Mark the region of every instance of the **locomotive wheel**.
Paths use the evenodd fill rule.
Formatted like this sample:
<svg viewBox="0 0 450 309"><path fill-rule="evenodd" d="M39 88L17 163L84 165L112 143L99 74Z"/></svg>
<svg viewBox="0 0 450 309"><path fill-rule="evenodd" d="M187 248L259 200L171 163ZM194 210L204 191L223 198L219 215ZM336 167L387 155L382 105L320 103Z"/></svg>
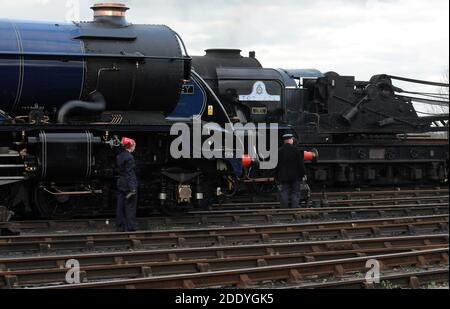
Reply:
<svg viewBox="0 0 450 309"><path fill-rule="evenodd" d="M45 218L52 219L67 219L73 217L77 209L80 204L80 197L74 196L54 196L40 188L36 188L34 191L34 201L37 209L40 215Z"/></svg>

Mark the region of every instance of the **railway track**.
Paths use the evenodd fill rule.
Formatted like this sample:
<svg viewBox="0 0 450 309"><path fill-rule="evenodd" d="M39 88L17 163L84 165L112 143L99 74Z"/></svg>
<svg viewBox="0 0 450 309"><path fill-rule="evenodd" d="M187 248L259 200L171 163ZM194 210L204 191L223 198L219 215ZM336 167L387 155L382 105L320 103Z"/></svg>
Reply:
<svg viewBox="0 0 450 309"><path fill-rule="evenodd" d="M418 187L416 188L384 188L364 189L356 188L352 190L344 191L332 191L328 190L324 191L313 190L310 197L312 201L319 205L324 202L328 201L374 199L387 199L400 198L417 197L415 198L424 197L430 197L449 194L449 189L445 187ZM265 203L269 199L273 202L277 202L278 195L256 195L252 196L250 200L247 198L225 198L217 205L228 205L248 203L252 204Z"/></svg>
<svg viewBox="0 0 450 309"><path fill-rule="evenodd" d="M298 283L310 277L319 278L339 278L351 273L366 271L367 256L310 262L286 264L281 265L252 267L227 270L208 271L184 274L153 276L151 272L147 274L147 278L127 279L75 284L69 285L65 284L48 288L64 289L83 288L134 289L156 289L167 288L176 289L191 288L232 287L249 288L266 281L277 282L281 281L293 283ZM368 257L378 261L383 268L410 267L428 267L448 265L448 248L444 248L387 254L375 255Z"/></svg>
<svg viewBox="0 0 450 309"><path fill-rule="evenodd" d="M71 253L80 252L123 250L135 250L169 248L227 245L238 245L290 241L331 240L391 236L418 235L442 233L448 233L449 215L435 215L431 216L390 218L364 220L275 225L266 225L246 227L206 228L136 232L132 233L101 233L36 235L0 237L0 256L13 255L42 254L67 252Z"/></svg>
<svg viewBox="0 0 450 309"><path fill-rule="evenodd" d="M279 203L275 202L245 203L221 204L212 206L210 211L194 211L181 218L170 217L166 218L157 215L139 220L139 229L152 229L159 225L185 225L210 224L261 224L265 221L269 223L276 222L284 223L302 220L336 220L366 218L376 218L382 216L407 215L423 215L445 211L444 205L448 205L449 200L448 189L437 188L415 191L408 190L380 191L333 192L322 194L322 198L341 197L345 200L317 200L312 204L313 208L304 208L296 210L288 209L279 209ZM46 230L70 229L79 230L113 230L112 220L102 218L102 219L91 218L66 220L52 220L44 221L40 220L0 223L1 235L20 232L25 233L34 233ZM426 208L426 205L439 207L434 209Z"/></svg>
<svg viewBox="0 0 450 309"><path fill-rule="evenodd" d="M441 195L431 196L393 197L381 198L359 199L326 200L313 200L307 207L320 208L328 208L333 207L335 208L357 206L361 207L365 206L400 205L423 204L444 203L449 201L449 195ZM210 210L215 211L223 211L240 209L245 210L274 209L279 208L280 206L279 202L258 202L256 203L240 203L218 204L213 205Z"/></svg>
<svg viewBox="0 0 450 309"><path fill-rule="evenodd" d="M0 288L212 288L216 287L267 288L336 288L419 287L430 282L448 282L449 206L448 188L415 191L403 190L397 191L337 192L313 195L315 199L307 209L278 209L278 203L265 202L214 205L210 211L193 211L182 217L163 217L156 215L139 219L139 233L115 233L114 220L102 218L91 219L9 222L8 227L21 227L21 236L0 236ZM382 267L382 285L368 284L362 274L366 272L365 261L376 258ZM81 284L69 285L64 281L67 271L66 262L75 259L80 265Z"/></svg>
<svg viewBox="0 0 450 309"><path fill-rule="evenodd" d="M236 210L205 212L193 212L181 217L163 217L157 216L138 219L138 229L143 230L152 230L168 226L174 227L227 226L232 226L254 224L287 224L304 222L369 219L389 217L439 215L449 213L448 198L440 197L439 203L425 204L372 206L356 206L336 208L332 207L316 209L317 208L286 209ZM26 221L16 222L17 227L23 234L54 231L66 232L83 230L88 231L115 231L114 219L80 219L75 220Z"/></svg>
<svg viewBox="0 0 450 309"><path fill-rule="evenodd" d="M287 243L232 247L198 248L147 251L137 252L104 253L81 255L51 256L5 259L0 259L0 288L9 288L29 286L37 284L59 284L64 282L67 271L65 267L66 261L75 259L81 264L80 275L84 282L91 282L123 278L136 278L205 272L267 266L277 266L286 264L345 259L365 256L369 258L374 255L408 252L413 250L436 249L448 246L448 234L419 236L365 239L346 241Z"/></svg>
<svg viewBox="0 0 450 309"><path fill-rule="evenodd" d="M431 269L432 270L423 269L419 269L411 271L406 271L386 272L381 274L380 282L376 283L374 282L368 283L364 277L356 278L353 276L349 278L340 280L334 280L326 282L306 282L301 284L280 286L271 286L271 288L286 289L372 289L376 288L389 289L407 288L416 289L426 287L431 284L433 289L438 284L448 284L449 276L449 268L444 266Z"/></svg>
<svg viewBox="0 0 450 309"><path fill-rule="evenodd" d="M311 196L318 199L322 198L329 199L344 199L349 200L357 198L362 199L371 199L383 197L384 198L414 197L423 197L441 195L441 194L448 195L449 189L444 187L444 188L439 187L431 188L419 188L402 188L390 189L382 188L375 190L361 190L359 189L345 192L339 191L328 191L312 193Z"/></svg>

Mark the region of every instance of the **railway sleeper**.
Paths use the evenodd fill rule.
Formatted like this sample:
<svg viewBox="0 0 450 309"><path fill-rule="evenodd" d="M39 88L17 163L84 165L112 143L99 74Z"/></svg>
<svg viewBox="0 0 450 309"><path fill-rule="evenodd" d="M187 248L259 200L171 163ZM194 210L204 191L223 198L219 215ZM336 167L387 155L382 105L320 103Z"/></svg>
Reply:
<svg viewBox="0 0 450 309"><path fill-rule="evenodd" d="M152 268L148 266L143 266L141 267L142 277L144 278L148 278L153 276Z"/></svg>
<svg viewBox="0 0 450 309"><path fill-rule="evenodd" d="M437 270L415 271L406 273L402 272L388 273L385 272L381 274L381 279L380 283L369 282L364 278L355 279L351 278L335 281L329 281L325 283L311 283L293 282L285 288L307 288L312 289L316 288L321 289L327 289L331 288L335 289L340 288L351 288L356 289L360 288L365 289L372 289L383 288L383 286L387 284L392 285L395 287L403 287L413 289L419 289L427 283L434 282L448 283L448 267L445 271L442 268Z"/></svg>
<svg viewBox="0 0 450 309"><path fill-rule="evenodd" d="M448 263L448 252L443 249L421 251L416 256L414 252L399 254L399 257L392 255L386 255L381 257L380 264L381 270L385 270L391 267L397 267L403 265L410 265L423 268L436 263ZM82 279L86 279L89 272L92 275L91 280L97 280L97 276L103 276L111 272L117 274L125 275L135 273L134 269L138 268L141 271L135 275L146 276L151 273L155 276L160 276L166 273L166 270L170 265L166 263L153 263L153 266L148 265L124 265L120 267L109 266L104 269L99 266L87 266L81 270L84 272ZM313 275L334 275L338 277L362 267L366 260L356 256L357 258L343 259L330 269L329 260L317 261L317 267L319 267ZM13 277L19 274L24 275L24 280L30 283L34 283L37 279L29 276L34 273L35 278L42 278L42 270L34 271L17 271L15 275L10 273L4 273L5 285L16 286L19 279ZM219 261L203 262L185 261L187 262L175 263L177 266L172 271L179 269L191 269L190 267L184 268L177 268L184 264L191 264L196 265L197 271L205 273L213 271L213 267L211 263L215 263L215 271L223 269L223 262ZM55 269L50 270L48 278L54 280L62 280L66 274L65 269ZM303 263L298 266L305 271L305 275L316 269L311 265L307 265L315 261L311 259L305 258ZM270 267L283 267L283 265L269 263L268 260L256 259L258 268L267 267L262 264L266 263ZM230 261L233 265L237 262L242 267L244 267L240 259L231 259ZM283 261L288 256L283 256L279 258L275 258L275 260ZM153 267L150 269L145 269L141 267ZM386 264L382 261L387 257ZM299 257L291 257L297 260ZM156 272L152 271L155 266ZM316 255L305 255L313 257ZM327 253L333 255L335 253Z"/></svg>

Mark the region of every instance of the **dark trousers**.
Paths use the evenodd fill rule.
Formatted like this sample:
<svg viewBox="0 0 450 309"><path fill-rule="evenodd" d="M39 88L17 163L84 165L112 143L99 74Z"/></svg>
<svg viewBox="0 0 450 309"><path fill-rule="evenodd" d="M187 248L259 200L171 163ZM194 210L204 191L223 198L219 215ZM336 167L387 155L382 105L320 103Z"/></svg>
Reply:
<svg viewBox="0 0 450 309"><path fill-rule="evenodd" d="M280 200L282 209L283 208L289 208L289 198L291 198L291 207L294 208L300 208L300 185L301 185L300 181L294 181L296 182L292 182L282 183L281 185Z"/></svg>
<svg viewBox="0 0 450 309"><path fill-rule="evenodd" d="M126 200L127 193L123 192L119 192L118 195L116 215L116 229L119 231L136 231L137 229L136 215L137 209L137 194Z"/></svg>

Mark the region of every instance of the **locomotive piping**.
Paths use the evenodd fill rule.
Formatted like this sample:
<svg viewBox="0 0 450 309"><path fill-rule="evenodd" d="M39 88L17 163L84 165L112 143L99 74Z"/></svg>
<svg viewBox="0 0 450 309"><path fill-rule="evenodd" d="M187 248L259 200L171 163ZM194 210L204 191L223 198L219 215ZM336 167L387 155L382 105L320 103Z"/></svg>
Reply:
<svg viewBox="0 0 450 309"><path fill-rule="evenodd" d="M82 76L81 87L79 97L78 99L81 100L83 95L83 92L85 88L86 76L87 72L86 61L87 60L83 59L83 69ZM86 52L85 48L85 44L83 40L80 40L80 45L82 53L85 54Z"/></svg>
<svg viewBox="0 0 450 309"><path fill-rule="evenodd" d="M94 92L91 96L92 98L92 102L77 100L70 101L64 104L60 110L58 114L57 121L59 123L65 123L67 117L73 110L77 109L81 109L86 110L92 112L103 112L106 108L106 103L104 98L102 94L98 92Z"/></svg>
<svg viewBox="0 0 450 309"><path fill-rule="evenodd" d="M184 80L186 80L186 81L191 79L192 63L192 57L189 56L186 46L183 40L179 34L175 31L172 29L168 27L170 29L177 39L183 50L181 53L182 53L183 56L183 51L184 51L183 61L184 69Z"/></svg>
<svg viewBox="0 0 450 309"><path fill-rule="evenodd" d="M85 177L87 178L89 177L91 173L92 163L92 137L90 132L86 130L85 135L86 133L87 143L87 156L86 173Z"/></svg>
<svg viewBox="0 0 450 309"><path fill-rule="evenodd" d="M449 85L448 83L444 83L434 82L422 80L408 78L395 76L390 75L386 75L387 78L398 80L407 82L423 84L427 85L445 87L449 87Z"/></svg>
<svg viewBox="0 0 450 309"><path fill-rule="evenodd" d="M24 57L20 56L19 57L19 81L17 89L16 97L11 111L13 112L16 110L17 106L19 103L22 96L23 87L24 73L24 65L25 67ZM17 42L17 46L19 51L19 55L23 53L23 49L22 40L20 33L15 23L11 21L11 24L14 30L16 36Z"/></svg>
<svg viewBox="0 0 450 309"><path fill-rule="evenodd" d="M180 42L183 48L185 55L187 58L191 58L188 53L186 46L183 40L179 34L177 32L172 29L170 29L175 35Z"/></svg>
<svg viewBox="0 0 450 309"><path fill-rule="evenodd" d="M103 54L89 53L91 54L71 53L47 52L18 52L0 51L0 56L9 57L23 57L41 59L49 59L54 60L54 58L61 58L61 60L69 60L73 59L77 60L82 59L98 58L103 59L123 59L132 61L149 59L150 60L160 60L179 61L183 61L191 58L187 56L183 57L154 56L148 56L141 54L109 54L107 53Z"/></svg>
<svg viewBox="0 0 450 309"><path fill-rule="evenodd" d="M449 101L439 100L434 100L422 98L420 98L409 96L399 95L399 97L404 98L409 100L413 100L420 103L431 105L441 106L448 107L449 105Z"/></svg>
<svg viewBox="0 0 450 309"><path fill-rule="evenodd" d="M46 178L47 170L47 137L45 132L44 131L40 131L39 136L40 139L42 144L41 154L42 158L42 162L41 177L45 179Z"/></svg>

